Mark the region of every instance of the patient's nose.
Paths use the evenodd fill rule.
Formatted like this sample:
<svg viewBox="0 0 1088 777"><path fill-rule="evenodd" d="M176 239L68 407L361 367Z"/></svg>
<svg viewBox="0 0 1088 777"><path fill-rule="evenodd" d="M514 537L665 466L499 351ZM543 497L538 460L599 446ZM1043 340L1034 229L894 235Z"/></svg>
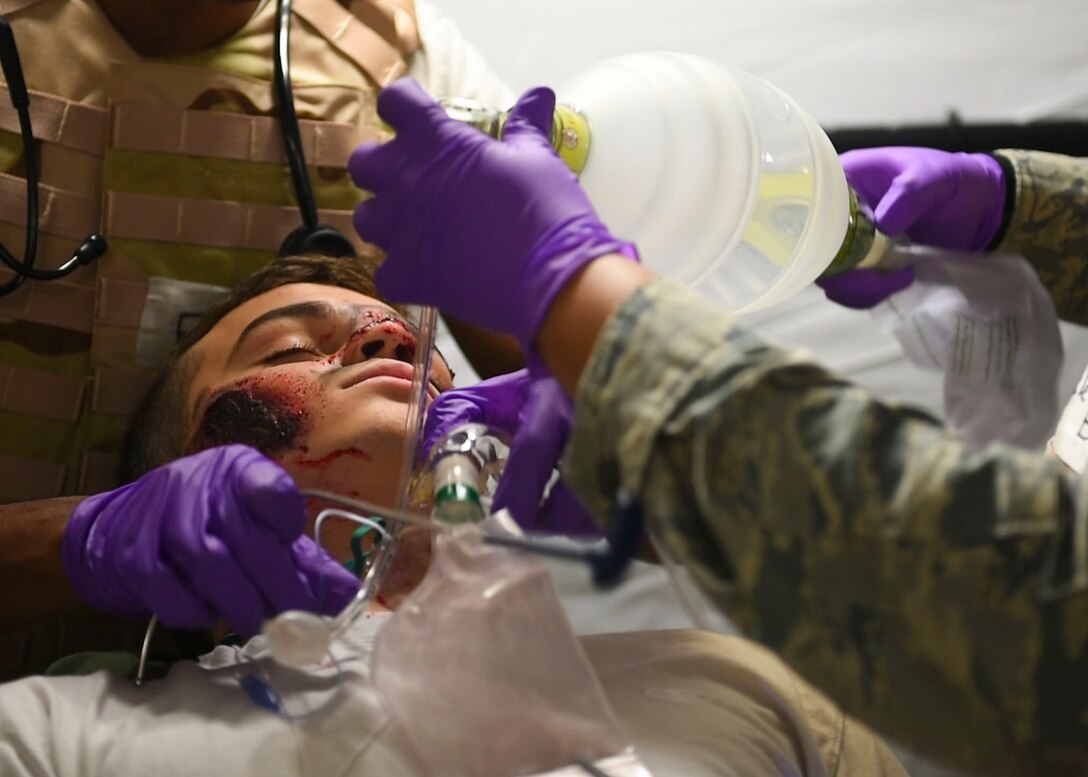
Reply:
<svg viewBox="0 0 1088 777"><path fill-rule="evenodd" d="M387 358L412 363L415 352L415 338L411 331L399 321L393 320L369 323L353 333L346 346L343 361L347 364L378 358Z"/></svg>

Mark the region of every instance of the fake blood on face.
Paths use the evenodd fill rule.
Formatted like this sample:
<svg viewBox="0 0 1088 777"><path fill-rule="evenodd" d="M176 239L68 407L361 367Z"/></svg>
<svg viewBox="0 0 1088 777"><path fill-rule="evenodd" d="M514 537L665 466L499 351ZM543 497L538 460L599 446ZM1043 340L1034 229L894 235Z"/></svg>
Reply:
<svg viewBox="0 0 1088 777"><path fill-rule="evenodd" d="M305 454L309 449L305 446L299 448L300 454L297 458L293 457L293 461L302 466L317 469L326 469L334 462L346 458L353 458L363 461L370 461L371 457L368 453L358 448L344 448L333 451L319 458L313 459L303 458L301 454Z"/></svg>
<svg viewBox="0 0 1088 777"><path fill-rule="evenodd" d="M192 450L197 451L216 446L238 443L250 446L268 455L275 455L293 448L299 438L308 429L310 401L317 392L316 387L304 381L279 375L257 375L223 388L212 397L206 406L192 444Z"/></svg>
<svg viewBox="0 0 1088 777"><path fill-rule="evenodd" d="M281 464L292 473L298 483L306 488L336 491L348 497L359 498L371 498L372 494L363 494L349 486L358 482L356 474L364 464L372 461L371 455L360 448L352 447L336 449L322 456L310 458L308 446L300 446L279 457Z"/></svg>

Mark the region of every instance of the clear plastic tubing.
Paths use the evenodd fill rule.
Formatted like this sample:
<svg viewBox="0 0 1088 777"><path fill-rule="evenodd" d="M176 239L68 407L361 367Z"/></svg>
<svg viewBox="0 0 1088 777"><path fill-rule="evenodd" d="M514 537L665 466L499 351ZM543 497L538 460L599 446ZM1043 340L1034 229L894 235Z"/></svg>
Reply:
<svg viewBox="0 0 1088 777"><path fill-rule="evenodd" d="M437 309L422 306L413 365L413 376L405 430L401 470L399 475L397 512L407 512L411 509L410 487L418 453L427 406L429 380L437 325ZM358 592L351 602L335 619L332 626L332 637L339 636L362 614L377 595L395 557L399 536L405 524L397 522L388 528L389 537L384 541L370 566Z"/></svg>

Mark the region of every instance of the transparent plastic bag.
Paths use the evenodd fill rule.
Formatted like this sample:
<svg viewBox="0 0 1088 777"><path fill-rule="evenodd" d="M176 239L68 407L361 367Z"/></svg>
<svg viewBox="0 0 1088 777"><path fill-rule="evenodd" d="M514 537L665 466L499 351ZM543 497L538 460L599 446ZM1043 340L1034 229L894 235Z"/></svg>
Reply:
<svg viewBox="0 0 1088 777"><path fill-rule="evenodd" d="M1036 448L1048 439L1057 417L1058 388L1063 362L1063 346L1053 302L1031 267L1021 257L1009 254L980 255L949 252L916 246L895 246L892 265L912 264L915 271L915 282L871 311L881 327L895 335L914 364L944 373L944 407L946 418L967 445L976 450L996 440Z"/></svg>
<svg viewBox="0 0 1088 777"><path fill-rule="evenodd" d="M482 526L467 526L454 533L437 535L430 570L421 584L396 612L378 636L372 661L373 680L391 714L401 723L419 758L432 774L450 777L503 777L551 772L582 761L592 763L631 752L589 662L571 628L553 588L546 565L529 555L482 542ZM484 526L496 532L493 517ZM648 774L641 768L624 774Z"/></svg>

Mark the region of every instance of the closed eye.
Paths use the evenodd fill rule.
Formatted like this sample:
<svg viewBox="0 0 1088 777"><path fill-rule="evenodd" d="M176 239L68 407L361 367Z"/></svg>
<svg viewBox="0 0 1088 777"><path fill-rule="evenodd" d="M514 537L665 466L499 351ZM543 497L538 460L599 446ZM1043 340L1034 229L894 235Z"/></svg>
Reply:
<svg viewBox="0 0 1088 777"><path fill-rule="evenodd" d="M320 358L324 356L315 346L301 344L297 344L290 347L279 350L268 355L261 359L260 363L263 365L271 365L307 360L308 357Z"/></svg>

